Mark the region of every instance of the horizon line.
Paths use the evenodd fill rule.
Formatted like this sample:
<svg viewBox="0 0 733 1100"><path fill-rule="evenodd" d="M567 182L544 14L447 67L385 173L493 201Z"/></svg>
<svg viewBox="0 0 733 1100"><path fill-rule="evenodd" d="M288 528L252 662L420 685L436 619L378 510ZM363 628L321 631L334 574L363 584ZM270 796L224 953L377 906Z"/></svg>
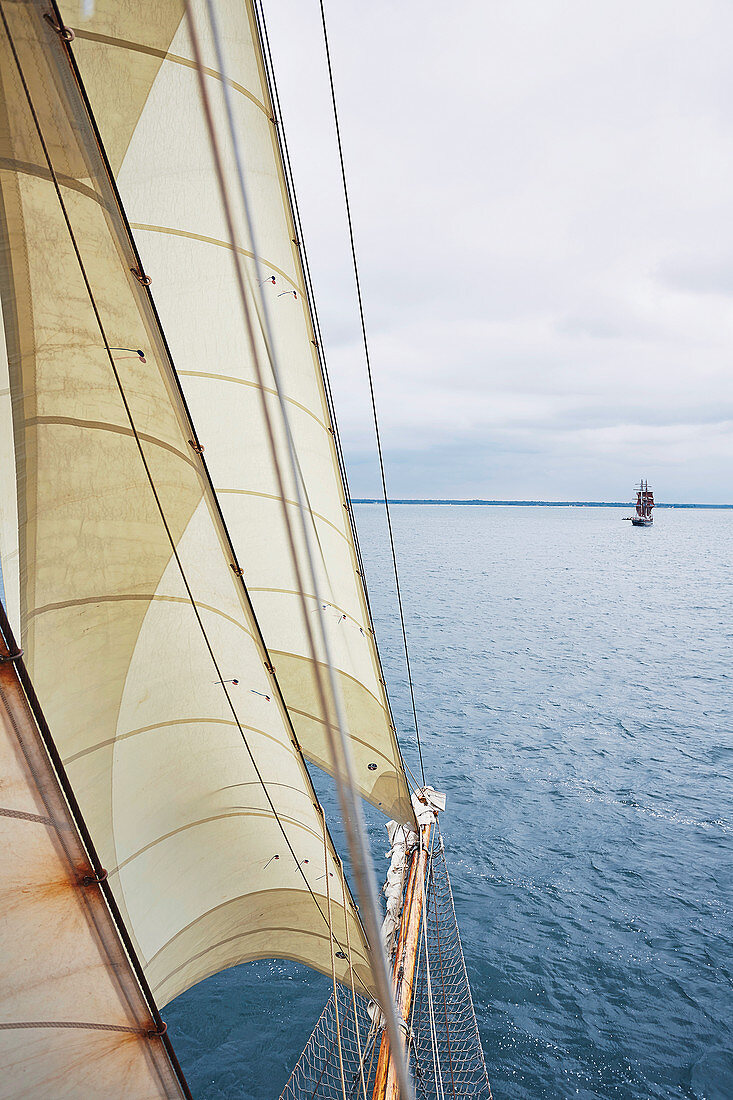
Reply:
<svg viewBox="0 0 733 1100"><path fill-rule="evenodd" d="M369 498L350 498L350 504L373 504L408 505L420 504L443 505L523 506L568 507L633 507L634 501L556 501L524 499L509 500L474 498L390 498L385 502L384 498L367 497ZM733 509L733 503L703 503L659 502L654 506L658 508L705 509Z"/></svg>

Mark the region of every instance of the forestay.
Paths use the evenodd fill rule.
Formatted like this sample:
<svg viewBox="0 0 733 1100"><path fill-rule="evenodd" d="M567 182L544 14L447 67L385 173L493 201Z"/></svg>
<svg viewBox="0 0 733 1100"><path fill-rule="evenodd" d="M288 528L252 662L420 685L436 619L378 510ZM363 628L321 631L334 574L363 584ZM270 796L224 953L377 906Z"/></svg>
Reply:
<svg viewBox="0 0 733 1100"><path fill-rule="evenodd" d="M261 405L261 398L232 269L231 247L221 206L181 0L133 0L121 6L116 0L97 0L91 20L79 25L77 0L63 0L60 9L75 31L74 53L148 274L153 278L152 291L193 418L199 430L215 486L298 739L305 755L327 771L332 768L308 642ZM205 63L229 180L235 179L233 155L226 133L221 83L227 81L243 149L262 277L255 276L251 241L242 223L238 245L248 264L250 309L257 322L258 352L266 373L266 397L279 428L276 446L286 478L285 497L297 535L296 490L291 478L262 324L263 295L269 317L317 554L318 579L333 660L345 706L360 792L394 820L412 820L407 786L392 723L356 552L314 335L251 0L216 0L228 69L219 73L203 1L192 3L204 39ZM318 614L314 592L308 592L308 615ZM303 560L301 538L296 549Z"/></svg>
<svg viewBox="0 0 733 1100"><path fill-rule="evenodd" d="M13 461L2 461L0 554L10 565L4 576L15 630L20 619L27 665L138 955L159 1005L214 971L258 956L295 958L364 989L372 986L364 936L318 806L227 538L142 276L61 36L45 18L46 3L0 5L0 138L2 307L7 350L0 387L4 428L12 405ZM106 76L123 116L128 103L143 101L138 67L127 77ZM144 3L138 9L157 22L160 43L174 34L180 12L166 24L168 5ZM176 268L205 287L214 272L189 270L185 261ZM144 55L147 77L161 62L154 50ZM334 940L329 937L326 880L329 884Z"/></svg>

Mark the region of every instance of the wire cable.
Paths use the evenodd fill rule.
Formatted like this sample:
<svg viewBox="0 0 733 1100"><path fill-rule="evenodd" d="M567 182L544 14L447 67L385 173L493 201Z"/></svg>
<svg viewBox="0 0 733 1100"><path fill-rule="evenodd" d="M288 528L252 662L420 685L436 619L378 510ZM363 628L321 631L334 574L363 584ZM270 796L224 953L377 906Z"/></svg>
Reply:
<svg viewBox="0 0 733 1100"><path fill-rule="evenodd" d="M222 156L203 65L198 29L191 2L187 0L186 11L198 81L223 210L231 245L236 279L261 400L261 407L277 481L292 563L295 571L305 629L312 655L317 690L334 769L343 822L363 910L373 974L390 1035L395 1045L395 1061L403 1100L413 1100L414 1092L400 1042L400 1031L381 939L376 887L361 806L358 795L343 705L336 681L316 574L311 532L302 495L287 406L283 392L264 296L261 301L265 333L269 338L267 352L278 398L292 475L294 480L312 590L318 598L318 622L335 721L331 716L304 592L305 588L285 497L283 476L264 385L264 378L247 295L247 281L237 241L232 204L224 174ZM258 285L262 279L248 197L238 130L235 125L229 85L224 78L221 85L241 205L245 216ZM216 13L212 0L206 0L206 9L220 73L225 77L226 67Z"/></svg>
<svg viewBox="0 0 733 1100"><path fill-rule="evenodd" d="M370 355L352 219L332 67L324 4L323 0L319 0L325 50L326 55L333 112L347 219L363 346L367 372L378 456L391 551L410 695L417 742L423 786L425 786L425 775L415 696L407 638L403 605L386 478Z"/></svg>

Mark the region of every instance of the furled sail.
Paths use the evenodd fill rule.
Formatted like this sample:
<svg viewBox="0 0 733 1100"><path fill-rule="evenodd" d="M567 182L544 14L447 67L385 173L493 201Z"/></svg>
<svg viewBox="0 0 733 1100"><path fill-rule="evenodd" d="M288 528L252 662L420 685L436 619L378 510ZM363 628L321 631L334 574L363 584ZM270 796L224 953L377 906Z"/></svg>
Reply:
<svg viewBox="0 0 733 1100"><path fill-rule="evenodd" d="M181 0L97 1L90 21L79 24L76 0L63 0L59 8L75 30L74 54L123 199L191 412L206 447L206 458L295 730L305 756L327 770L331 768L309 646L260 404L261 398L231 266L230 244L221 207ZM361 793L393 819L412 821L408 789L388 705L357 556L305 288L298 247L251 0L216 0L228 70L220 73L202 0L192 3L204 37L206 80L210 83L227 172L235 179L232 145L224 140L226 123L220 88L225 80L231 92L235 124L243 144L261 278L256 280L251 241L243 228L239 249L247 257L252 314L260 317L265 297L318 559L316 567L332 654L345 707ZM296 526L295 488L286 474L286 498ZM281 431L277 442L281 467L287 468L285 438ZM266 399L278 417L274 384L268 385ZM309 616L318 612L314 591L308 592ZM265 338L259 329L260 356L267 363Z"/></svg>
<svg viewBox="0 0 733 1100"><path fill-rule="evenodd" d="M3 913L0 929L0 1068L0 1097L16 1100L20 1097L97 1100L123 1095L128 1100L181 1100L186 1093L168 1054L168 1044L143 994L101 891L92 865L45 748L33 708L24 691L15 663L6 659L12 651L0 623L0 771L2 786L0 813L0 905Z"/></svg>
<svg viewBox="0 0 733 1100"><path fill-rule="evenodd" d="M330 841L217 506L192 424L178 389L161 330L74 71L66 34L45 2L0 3L0 282L7 355L3 360L12 412L13 462L3 462L0 492L8 608L20 621L27 665L151 989L160 1005L212 972L255 957L289 957L309 964L363 990L372 986L364 934ZM122 126L129 102L143 103L163 45L144 52L145 65L114 81ZM163 2L106 6L144 14L164 43L178 24Z"/></svg>

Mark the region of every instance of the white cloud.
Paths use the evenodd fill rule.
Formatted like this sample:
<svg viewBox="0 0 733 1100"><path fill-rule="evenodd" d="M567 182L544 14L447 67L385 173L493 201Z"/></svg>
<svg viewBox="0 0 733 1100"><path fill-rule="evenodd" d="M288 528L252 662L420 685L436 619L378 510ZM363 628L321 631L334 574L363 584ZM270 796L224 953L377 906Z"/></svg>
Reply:
<svg viewBox="0 0 733 1100"><path fill-rule="evenodd" d="M716 0L603 4L577 0L458 1L453 4L331 0L327 9L377 393L394 496L613 498L626 495L637 476L653 477L660 499L732 500L733 380L733 134L732 7ZM357 496L377 493L368 405L317 7L294 0L267 0L269 26L341 428Z"/></svg>

